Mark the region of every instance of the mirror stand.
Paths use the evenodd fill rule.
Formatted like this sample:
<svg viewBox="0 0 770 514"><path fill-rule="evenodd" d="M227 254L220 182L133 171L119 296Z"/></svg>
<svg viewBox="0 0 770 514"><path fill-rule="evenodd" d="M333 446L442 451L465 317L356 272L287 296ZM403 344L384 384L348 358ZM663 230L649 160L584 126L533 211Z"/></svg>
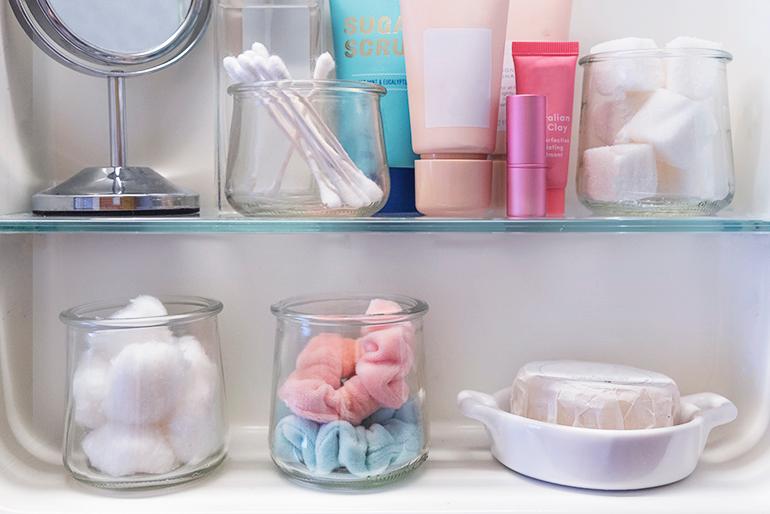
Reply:
<svg viewBox="0 0 770 514"><path fill-rule="evenodd" d="M33 196L33 210L35 214L64 216L87 213L93 215L131 215L196 214L199 210L199 199L197 194L179 188L149 167L127 167L126 146L126 107L125 78L109 76L108 81L108 90L110 125L110 166L85 168L74 176L58 185Z"/></svg>

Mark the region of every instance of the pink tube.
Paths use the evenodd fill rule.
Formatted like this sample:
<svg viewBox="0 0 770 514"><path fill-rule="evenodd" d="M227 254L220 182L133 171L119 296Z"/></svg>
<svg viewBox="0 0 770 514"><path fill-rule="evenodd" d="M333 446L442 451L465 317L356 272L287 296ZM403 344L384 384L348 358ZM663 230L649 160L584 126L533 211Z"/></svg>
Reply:
<svg viewBox="0 0 770 514"><path fill-rule="evenodd" d="M568 178L572 132L576 67L579 54L579 42L514 42L512 48L516 77L517 94L543 95L547 97L547 137L546 144L548 169L547 174L547 213L549 217L563 217L565 213L565 194Z"/></svg>

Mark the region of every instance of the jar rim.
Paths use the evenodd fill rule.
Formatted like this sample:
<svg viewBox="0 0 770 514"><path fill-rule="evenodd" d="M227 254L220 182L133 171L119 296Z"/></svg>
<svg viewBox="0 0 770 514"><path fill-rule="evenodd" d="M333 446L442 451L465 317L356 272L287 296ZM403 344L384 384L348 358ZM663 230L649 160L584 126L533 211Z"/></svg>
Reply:
<svg viewBox="0 0 770 514"><path fill-rule="evenodd" d="M161 326L173 323L188 323L208 319L221 313L224 307L222 303L216 300L194 296L168 296L156 296L164 305L185 306L190 308L182 313L161 316L137 318L114 319L97 316L92 313L100 311L110 311L114 312L128 305L131 299L121 298L88 303L63 311L60 315L60 320L68 326L99 329L140 328L151 326Z"/></svg>
<svg viewBox="0 0 770 514"><path fill-rule="evenodd" d="M397 324L424 316L430 310L427 302L404 295L390 294L354 294L326 295L319 294L290 297L271 306L271 311L278 319L308 322L319 325L338 325L342 323L364 326L387 325ZM308 306L331 302L357 301L370 302L376 299L390 301L396 303L402 308L401 312L368 315L361 312L352 313L316 314L302 308Z"/></svg>
<svg viewBox="0 0 770 514"><path fill-rule="evenodd" d="M728 51L716 49L698 48L683 48L679 49L659 48L654 49L627 50L615 51L610 51L587 55L580 59L579 64L582 66L597 62L603 62L618 59L649 58L673 59L674 58L694 58L713 59L728 62L733 62L733 55Z"/></svg>
<svg viewBox="0 0 770 514"><path fill-rule="evenodd" d="M297 92L320 92L327 91L378 95L383 96L387 94L387 88L373 83L348 80L282 80L280 81L262 81L250 83L239 83L231 85L228 89L228 94L235 97L239 97L264 91L268 91L280 89L290 89Z"/></svg>

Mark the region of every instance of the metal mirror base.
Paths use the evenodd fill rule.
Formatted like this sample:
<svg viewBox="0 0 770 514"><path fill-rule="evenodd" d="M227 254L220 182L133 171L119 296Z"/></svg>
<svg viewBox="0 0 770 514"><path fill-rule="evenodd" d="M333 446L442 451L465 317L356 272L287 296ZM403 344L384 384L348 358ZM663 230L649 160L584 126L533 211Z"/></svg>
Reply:
<svg viewBox="0 0 770 514"><path fill-rule="evenodd" d="M57 216L138 216L189 215L199 213L199 195L177 187L153 170L145 167L96 167L85 169L66 181L58 185L33 196L33 212L40 215Z"/></svg>

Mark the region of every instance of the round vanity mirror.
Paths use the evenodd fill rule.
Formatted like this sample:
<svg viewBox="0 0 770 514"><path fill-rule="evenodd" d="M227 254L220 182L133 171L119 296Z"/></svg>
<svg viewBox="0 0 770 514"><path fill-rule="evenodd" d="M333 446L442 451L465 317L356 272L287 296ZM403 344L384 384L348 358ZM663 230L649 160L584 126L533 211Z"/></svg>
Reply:
<svg viewBox="0 0 770 514"><path fill-rule="evenodd" d="M110 113L110 165L86 168L68 180L33 197L33 213L47 215L130 215L193 214L199 211L199 195L175 186L151 168L128 166L126 152L126 109L125 78L156 71L175 63L188 53L205 31L211 12L211 0L9 0L14 13L29 37L52 58L79 72L107 78Z"/></svg>
<svg viewBox="0 0 770 514"><path fill-rule="evenodd" d="M149 54L165 47L170 43L188 16L192 2L187 0L47 0L50 8L66 30L93 48L108 53L127 56Z"/></svg>

